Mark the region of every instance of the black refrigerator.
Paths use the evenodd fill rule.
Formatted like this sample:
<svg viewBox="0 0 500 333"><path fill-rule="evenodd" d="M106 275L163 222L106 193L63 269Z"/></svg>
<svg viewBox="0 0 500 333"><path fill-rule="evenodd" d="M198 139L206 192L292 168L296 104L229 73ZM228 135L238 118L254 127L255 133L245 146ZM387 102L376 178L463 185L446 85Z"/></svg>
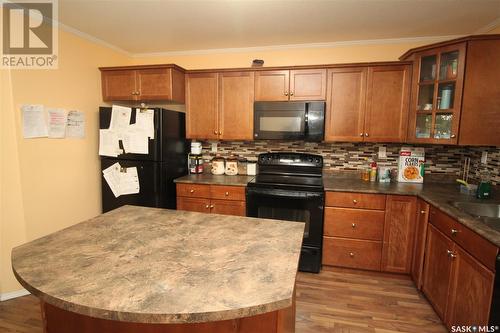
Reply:
<svg viewBox="0 0 500 333"><path fill-rule="evenodd" d="M132 205L176 209L176 196L174 179L187 174L187 144L185 136L185 114L178 112L154 107L154 139L149 139L149 145L148 154L140 154L126 153L113 157L101 156L101 171L102 205L103 213L125 205ZM140 190L138 194L131 194L115 197L109 186L105 180L102 171L117 162L124 168L137 167ZM109 129L112 112L112 107L99 107L99 114L100 129ZM130 124L134 124L136 112L140 112L139 108L132 108ZM123 148L121 140L119 148Z"/></svg>

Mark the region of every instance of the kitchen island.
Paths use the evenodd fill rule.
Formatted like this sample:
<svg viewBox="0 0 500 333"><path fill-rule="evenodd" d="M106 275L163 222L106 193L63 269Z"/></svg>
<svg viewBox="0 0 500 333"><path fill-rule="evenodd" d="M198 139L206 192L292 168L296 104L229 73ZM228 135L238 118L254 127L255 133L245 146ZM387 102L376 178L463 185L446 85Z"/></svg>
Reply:
<svg viewBox="0 0 500 333"><path fill-rule="evenodd" d="M23 286L41 300L46 333L71 332L219 332L294 332L295 314L295 282L304 228L304 224L270 220L130 206L126 206L17 247L12 250L12 267L17 278Z"/></svg>

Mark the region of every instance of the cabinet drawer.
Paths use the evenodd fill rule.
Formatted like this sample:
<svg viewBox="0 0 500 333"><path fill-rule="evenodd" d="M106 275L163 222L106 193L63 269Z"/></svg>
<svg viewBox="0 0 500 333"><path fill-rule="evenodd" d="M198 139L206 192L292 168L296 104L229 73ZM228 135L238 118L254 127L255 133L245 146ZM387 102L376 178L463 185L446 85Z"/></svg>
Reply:
<svg viewBox="0 0 500 333"><path fill-rule="evenodd" d="M498 252L498 248L487 240L438 209L434 207L431 207L429 221L447 236L461 246L468 252L480 261L491 270L495 271L496 256Z"/></svg>
<svg viewBox="0 0 500 333"><path fill-rule="evenodd" d="M355 208L370 209L374 209L385 210L386 195L373 194L355 193L347 192L326 192L326 206L338 207Z"/></svg>
<svg viewBox="0 0 500 333"><path fill-rule="evenodd" d="M244 201L224 200L211 200L211 212L217 214L227 215L240 216L246 216L246 204Z"/></svg>
<svg viewBox="0 0 500 333"><path fill-rule="evenodd" d="M372 210L327 207L325 210L324 236L333 236L351 238L373 240L377 240L381 241L383 238L384 221L385 215L384 211Z"/></svg>
<svg viewBox="0 0 500 333"><path fill-rule="evenodd" d="M323 237L323 256L322 263L325 265L330 265L346 267L380 271L381 267L381 257L382 243L377 241L360 240L336 238L337 237Z"/></svg>
<svg viewBox="0 0 500 333"><path fill-rule="evenodd" d="M190 184L176 184L177 194L177 196L188 197L206 198L210 198L210 185Z"/></svg>
<svg viewBox="0 0 500 333"><path fill-rule="evenodd" d="M208 199L200 198L178 197L177 198L177 210L181 210L188 211L206 213L210 213L210 200Z"/></svg>
<svg viewBox="0 0 500 333"><path fill-rule="evenodd" d="M212 185L210 190L212 199L232 200L241 201L245 201L245 187L241 186L230 186Z"/></svg>

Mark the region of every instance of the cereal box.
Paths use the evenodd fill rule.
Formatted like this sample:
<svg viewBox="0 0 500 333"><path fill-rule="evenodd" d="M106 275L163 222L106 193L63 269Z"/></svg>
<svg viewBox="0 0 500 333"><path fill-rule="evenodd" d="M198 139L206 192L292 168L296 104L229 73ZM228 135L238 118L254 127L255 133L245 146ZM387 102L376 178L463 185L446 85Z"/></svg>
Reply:
<svg viewBox="0 0 500 333"><path fill-rule="evenodd" d="M398 182L423 183L424 169L425 155L424 148L402 147L400 151L399 157L398 178Z"/></svg>

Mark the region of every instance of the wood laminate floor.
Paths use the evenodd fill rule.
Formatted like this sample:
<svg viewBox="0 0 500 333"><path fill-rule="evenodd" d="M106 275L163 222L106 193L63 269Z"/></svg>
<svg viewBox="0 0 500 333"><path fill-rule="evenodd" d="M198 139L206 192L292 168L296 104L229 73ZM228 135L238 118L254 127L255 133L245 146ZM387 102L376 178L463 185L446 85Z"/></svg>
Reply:
<svg viewBox="0 0 500 333"><path fill-rule="evenodd" d="M297 284L297 314L296 333L377 333L408 332L443 333L447 331L427 301L416 290L409 277L341 269L324 270L319 274L299 273ZM0 333L42 333L42 323L38 299L33 296L26 296L0 303Z"/></svg>

